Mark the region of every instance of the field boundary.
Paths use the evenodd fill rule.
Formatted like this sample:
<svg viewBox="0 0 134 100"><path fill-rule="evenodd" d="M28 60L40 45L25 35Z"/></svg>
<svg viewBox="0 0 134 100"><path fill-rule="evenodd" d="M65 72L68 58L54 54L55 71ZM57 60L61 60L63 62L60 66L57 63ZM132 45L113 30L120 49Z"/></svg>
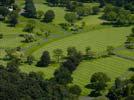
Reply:
<svg viewBox="0 0 134 100"><path fill-rule="evenodd" d="M134 57L126 56L127 55L118 54L117 51L121 50L125 50L125 48L126 50L125 45L122 45L120 46L116 48L115 48L113 52L115 56L125 59L134 61ZM134 52L134 49L127 49L130 50L133 52ZM134 45L134 44L126 44L129 45Z"/></svg>

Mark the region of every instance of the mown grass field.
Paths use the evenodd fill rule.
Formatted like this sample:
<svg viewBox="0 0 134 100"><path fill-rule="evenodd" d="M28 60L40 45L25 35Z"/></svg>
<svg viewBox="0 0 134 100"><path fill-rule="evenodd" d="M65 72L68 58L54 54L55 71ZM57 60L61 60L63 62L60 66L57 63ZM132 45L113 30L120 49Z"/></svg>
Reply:
<svg viewBox="0 0 134 100"><path fill-rule="evenodd" d="M123 56L130 57L134 58L134 50L124 49L120 50L118 50L114 53L116 53Z"/></svg>
<svg viewBox="0 0 134 100"><path fill-rule="evenodd" d="M98 72L103 72L107 74L111 79L111 83L108 84L112 84L117 76L118 77L126 78L132 73L127 70L131 67L133 67L134 63L133 61L127 60L117 57L113 56L114 57L103 58L96 60L90 61L86 61L82 62L75 72L74 72L73 76L74 80L73 83L79 85L82 89L83 90L82 95L87 95L89 94L89 90L85 88L85 84L86 85L90 82L90 78L93 73Z"/></svg>
<svg viewBox="0 0 134 100"><path fill-rule="evenodd" d="M104 58L99 59L90 61L84 61L78 66L76 70L73 74L72 76L73 78L73 84L76 84L80 86L82 90L82 94L80 95L88 95L90 91L90 90L85 88L85 84L86 85L90 82L90 78L93 73L98 72L103 72L107 74L111 79L111 82L109 84L110 87L113 83L116 77L126 78L131 75L132 75L133 72L128 71L128 69L133 67L134 63L133 61L113 56L112 57ZM45 78L49 78L53 77L53 74L56 69L58 69L59 65L56 64L52 65L48 66L50 67L45 68L41 68L34 66L36 65L30 65L32 66L28 65L25 64L20 67L22 71L27 73L32 71L35 72L43 73L43 75Z"/></svg>
<svg viewBox="0 0 134 100"><path fill-rule="evenodd" d="M29 65L25 64L20 66L21 71L22 71L27 73L32 72L42 73L44 77L44 78L48 79L54 76L53 75L53 74L56 69L58 69L58 65L57 64L53 64L48 67L44 68L37 67L34 65Z"/></svg>
<svg viewBox="0 0 134 100"><path fill-rule="evenodd" d="M75 46L78 50L83 51L84 51L87 46L90 46L91 47L93 51L97 52L101 52L107 49L105 48L110 45L115 47L120 45L124 43L126 39L126 36L130 33L130 29L132 28L128 27L124 28L125 27L118 28L120 27L116 28L112 27L107 27L109 28L100 29L92 31L90 31L86 33L82 33L78 34L62 39L59 40L48 44L34 52L33 55L36 55L37 58L41 55L44 50L47 50L51 52L51 55L54 49L59 48L63 50L65 52L67 48L71 46Z"/></svg>

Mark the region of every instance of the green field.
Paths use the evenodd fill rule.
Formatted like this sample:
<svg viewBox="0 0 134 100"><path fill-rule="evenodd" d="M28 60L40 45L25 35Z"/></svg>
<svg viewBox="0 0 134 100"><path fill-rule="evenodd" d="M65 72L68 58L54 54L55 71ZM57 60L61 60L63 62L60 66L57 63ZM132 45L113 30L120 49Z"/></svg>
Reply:
<svg viewBox="0 0 134 100"><path fill-rule="evenodd" d="M130 57L134 59L134 50L124 49L119 50L115 51L116 54L121 55L126 57Z"/></svg>
<svg viewBox="0 0 134 100"><path fill-rule="evenodd" d="M116 47L124 43L126 39L126 36L130 33L130 29L132 28L128 27L125 27L127 28L121 27L122 28L107 27L109 28L100 29L92 31L91 31L84 33L77 34L63 39L61 39L57 41L50 43L46 45L44 45L44 47L39 49L33 53L37 57L39 57L44 50L47 50L51 52L51 54L53 50L57 48L64 49L62 50L66 51L67 47L74 46L79 50L84 51L87 46L90 46L91 47L93 51L97 52L101 52L105 50L107 46L111 45L115 47Z"/></svg>
<svg viewBox="0 0 134 100"><path fill-rule="evenodd" d="M82 89L82 95L88 95L88 94L90 90L86 89L85 86L86 85L90 82L90 78L93 73L98 72L103 72L107 74L111 79L111 82L108 84L112 85L116 77L119 77L126 78L132 74L132 72L129 72L128 69L132 67L133 67L134 63L133 61L128 60L121 58L113 56L112 57L104 58L99 59L90 61L84 61L79 65L77 69L73 74L72 77L73 75L73 84L75 84L79 85ZM45 68L40 68L33 65L32 66L24 64L20 67L22 71L27 72L27 73L32 71L35 72L43 72L43 74L45 78L49 78L53 77L53 71L54 73L55 69L57 69L59 65L55 64L57 65L50 65L49 67Z"/></svg>
<svg viewBox="0 0 134 100"><path fill-rule="evenodd" d="M50 79L49 78L53 77L53 74L56 69L58 69L58 65L56 64L55 64L48 66L50 67L44 68L37 67L33 65L33 66L25 64L23 65L20 66L20 67L22 71L27 73L32 72L38 72L36 73L40 72L43 73L44 78Z"/></svg>
<svg viewBox="0 0 134 100"><path fill-rule="evenodd" d="M5 51L3 50L14 48L20 46L24 49L24 53L29 54L33 55L37 61L45 50L49 51L52 58L53 54L53 50L58 48L63 50L64 51L64 55L66 55L66 49L71 46L73 46L84 53L86 47L90 46L93 52L100 53L105 51L107 47L108 46L119 47L117 46L123 45L127 38L125 37L128 36L131 32L131 26L127 27L114 27L111 25L102 25L103 21L99 18L102 14L102 12L97 15L93 15L87 16L80 20L75 23L77 25L81 25L82 22L85 22L85 26L83 30L79 30L77 34L71 34L74 33L69 30L66 31L61 28L59 24L64 23L66 22L64 18L65 13L68 12L64 9L66 8L58 7L48 7L50 6L44 4L42 0L34 0L37 11L42 10L44 13L48 10L54 10L56 17L53 22L48 24L42 22L38 19L34 19L36 22L36 27L34 30L34 34L40 30L40 29L44 29L46 31L50 31L51 33L49 38L47 39L46 40L44 36L37 36L37 41L36 41L32 43L28 43L20 42L25 38L23 38L18 35L22 34L26 34L27 33L22 31L26 24L29 19L22 16L19 16L19 23L15 28L13 27L8 27L8 23L0 22L0 33L4 33L3 39L0 39L0 64L4 64L4 66L7 62L3 60L3 59L5 55ZM73 74L73 83L79 85L82 89L82 95L88 95L88 94L90 90L86 89L85 86L90 80L91 75L96 72L103 72L107 74L111 79L110 85L113 83L116 77L120 77L125 78L131 74L132 73L127 70L131 67L134 67L134 61L129 60L114 56L110 57L104 58L102 58L89 61L85 61L81 62L81 63ZM35 67L36 63L36 61L34 64L30 65L23 63L20 67L21 71L28 73L32 71L35 72L42 72L45 78L49 78L53 77L53 74L55 70L59 68L59 64L52 64L46 68ZM122 49L124 50L119 50L115 52L118 54L123 55L131 57L134 57L134 51L126 50L128 49ZM23 7L24 0L18 0L17 3ZM98 4L88 4L92 6L97 5Z"/></svg>
<svg viewBox="0 0 134 100"><path fill-rule="evenodd" d="M114 81L116 77L118 77L122 76L122 78L126 78L129 74L130 76L130 72L128 72L128 68L132 67L134 64L134 62L132 61L126 60L121 58L115 57L114 56L112 57L104 58L96 60L90 61L86 61L82 62L75 72L74 72L73 76L74 80L73 82L74 84L78 84L83 90L82 95L87 95L89 92L90 91L83 86L87 85L90 81L90 78L93 73L98 72L103 72L107 74L111 79L111 83L112 82Z"/></svg>

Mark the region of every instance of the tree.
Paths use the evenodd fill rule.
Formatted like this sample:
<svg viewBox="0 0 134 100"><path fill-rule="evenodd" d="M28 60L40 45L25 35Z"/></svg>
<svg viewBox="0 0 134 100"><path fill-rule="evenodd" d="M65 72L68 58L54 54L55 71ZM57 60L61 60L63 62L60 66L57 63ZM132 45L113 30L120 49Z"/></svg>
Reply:
<svg viewBox="0 0 134 100"><path fill-rule="evenodd" d="M0 34L0 39L4 38L3 37L3 34L1 32Z"/></svg>
<svg viewBox="0 0 134 100"><path fill-rule="evenodd" d="M64 19L65 17L65 20L71 24L72 26L77 19L77 15L76 14L71 12L72 13L66 13Z"/></svg>
<svg viewBox="0 0 134 100"><path fill-rule="evenodd" d="M92 9L92 13L95 15L97 15L100 11L99 7L98 6L94 6Z"/></svg>
<svg viewBox="0 0 134 100"><path fill-rule="evenodd" d="M31 18L36 18L36 10L33 0L25 0L25 4L24 11L25 9L24 16Z"/></svg>
<svg viewBox="0 0 134 100"><path fill-rule="evenodd" d="M30 66L32 64L35 58L32 56L28 56L27 58L27 62Z"/></svg>
<svg viewBox="0 0 134 100"><path fill-rule="evenodd" d="M131 31L133 32L130 34L130 36L134 37L134 26Z"/></svg>
<svg viewBox="0 0 134 100"><path fill-rule="evenodd" d="M0 6L0 15L4 16L3 17L4 20L7 15L8 15L9 11L6 7L2 6Z"/></svg>
<svg viewBox="0 0 134 100"><path fill-rule="evenodd" d="M59 63L63 56L63 51L60 49L56 49L53 51L53 55L57 62Z"/></svg>
<svg viewBox="0 0 134 100"><path fill-rule="evenodd" d="M67 59L66 61L62 63L62 67L66 68L67 69L71 72L72 72L76 69L76 65L74 63L71 59Z"/></svg>
<svg viewBox="0 0 134 100"><path fill-rule="evenodd" d="M67 53L68 59L77 59L79 63L82 59L82 54L79 50L78 52L75 47L68 47L67 49ZM78 64L77 62L76 66Z"/></svg>
<svg viewBox="0 0 134 100"><path fill-rule="evenodd" d="M22 59L24 55L22 51L19 51L15 49L9 49L4 51L6 52L5 59L7 60L11 60L15 59L19 61L22 61Z"/></svg>
<svg viewBox="0 0 134 100"><path fill-rule="evenodd" d="M36 26L36 24L35 20L28 20L28 21L26 25L23 30L24 31L29 33L33 32L33 31Z"/></svg>
<svg viewBox="0 0 134 100"><path fill-rule="evenodd" d="M98 73L94 73L91 77L90 82L91 83L87 85L87 89L88 88L92 89L92 92L89 94L92 96L100 96L101 94L101 92L103 89L104 91L107 86L107 82L111 81L110 80L110 79L106 74L101 72L96 72Z"/></svg>
<svg viewBox="0 0 134 100"><path fill-rule="evenodd" d="M0 4L4 6L10 6L15 3L15 0L0 0Z"/></svg>
<svg viewBox="0 0 134 100"><path fill-rule="evenodd" d="M47 40L50 35L50 31L46 31L45 33L44 31L45 37Z"/></svg>
<svg viewBox="0 0 134 100"><path fill-rule="evenodd" d="M132 31L130 35L127 37L127 41L125 43L125 47L129 49L133 49L134 47L134 28L132 28L132 30L130 31Z"/></svg>
<svg viewBox="0 0 134 100"><path fill-rule="evenodd" d="M36 40L34 34L32 34L28 33L30 34L25 34L24 37L24 41L22 42L31 43L29 42L34 42Z"/></svg>
<svg viewBox="0 0 134 100"><path fill-rule="evenodd" d="M114 47L112 46L107 46L107 51L108 55L113 55Z"/></svg>
<svg viewBox="0 0 134 100"><path fill-rule="evenodd" d="M134 82L134 74L133 76L131 76L130 80L133 84Z"/></svg>
<svg viewBox="0 0 134 100"><path fill-rule="evenodd" d="M8 22L9 22L11 26L15 27L18 22L18 13L15 11L14 11L10 13L8 17Z"/></svg>
<svg viewBox="0 0 134 100"><path fill-rule="evenodd" d="M44 18L44 22L48 23L53 21L54 17L55 19L55 14L53 10L49 10L45 13Z"/></svg>
<svg viewBox="0 0 134 100"><path fill-rule="evenodd" d="M58 4L58 0L45 0L51 5L56 6Z"/></svg>
<svg viewBox="0 0 134 100"><path fill-rule="evenodd" d="M122 26L126 25L130 25L134 23L133 20L134 18L130 11L126 10L122 8L120 8L110 5L109 5L105 7L103 16L101 17L104 19L115 25Z"/></svg>
<svg viewBox="0 0 134 100"><path fill-rule="evenodd" d="M39 62L37 64L38 67L47 67L50 63L51 61L50 56L48 51L44 51L41 57Z"/></svg>
<svg viewBox="0 0 134 100"><path fill-rule="evenodd" d="M78 85L74 85L69 88L70 93L75 94L77 96L79 96L80 95L82 91L80 87Z"/></svg>
<svg viewBox="0 0 134 100"><path fill-rule="evenodd" d="M39 99L46 100L78 100L79 97L78 96L80 89L78 86L74 86L69 87L68 84L68 83L72 82L72 78L70 72L66 69L62 69L56 70L54 77L46 80L46 79L43 78L42 74L33 72L28 73L20 72L17 66L16 65L17 63L15 62L13 63L7 65L9 66L4 66L0 65L0 98L3 100L41 100ZM70 87L72 92L68 91L70 90ZM79 89L77 92L76 89Z"/></svg>
<svg viewBox="0 0 134 100"><path fill-rule="evenodd" d="M44 14L45 13L41 10L40 10L38 11L37 12L37 18L41 19Z"/></svg>
<svg viewBox="0 0 134 100"><path fill-rule="evenodd" d="M107 20L111 21L115 21L117 16L117 15L114 11L110 11L107 16Z"/></svg>
<svg viewBox="0 0 134 100"><path fill-rule="evenodd" d="M106 2L104 1L106 0L98 0L100 4L100 7L104 7Z"/></svg>
<svg viewBox="0 0 134 100"><path fill-rule="evenodd" d="M134 86L132 81L131 80L133 76L131 77L129 78L131 79L126 79L118 78L115 80L115 84L110 88L108 93L107 96L109 99L110 100L122 100L123 99L124 100L130 97L130 99L130 100L134 100L131 97L133 94Z"/></svg>
<svg viewBox="0 0 134 100"><path fill-rule="evenodd" d="M75 1L69 1L66 5L66 9L70 11L75 11L77 6L77 2Z"/></svg>
<svg viewBox="0 0 134 100"><path fill-rule="evenodd" d="M86 53L85 57L86 55L86 60L88 58L89 59L93 59L95 55L95 54L93 51L92 52L90 47L86 47L85 51Z"/></svg>
<svg viewBox="0 0 134 100"><path fill-rule="evenodd" d="M85 15L85 8L84 7L80 7L76 9L77 14L79 17L80 20L81 18L81 17Z"/></svg>
<svg viewBox="0 0 134 100"><path fill-rule="evenodd" d="M67 68L61 67L61 68L55 71L54 76L55 79L58 84L59 84L65 85L72 82L73 78L71 77L71 73Z"/></svg>
<svg viewBox="0 0 134 100"><path fill-rule="evenodd" d="M67 55L69 56L73 56L77 55L77 51L75 47L68 47L67 50Z"/></svg>
<svg viewBox="0 0 134 100"><path fill-rule="evenodd" d="M18 73L20 71L19 68L20 61L19 63L18 59L14 59L10 61L7 65L7 71L9 72Z"/></svg>

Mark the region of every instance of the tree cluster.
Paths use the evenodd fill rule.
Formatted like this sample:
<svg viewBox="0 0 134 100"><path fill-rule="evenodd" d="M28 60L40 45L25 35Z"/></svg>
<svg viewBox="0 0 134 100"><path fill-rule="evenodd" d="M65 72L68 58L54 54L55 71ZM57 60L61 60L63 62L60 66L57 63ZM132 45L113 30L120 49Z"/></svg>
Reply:
<svg viewBox="0 0 134 100"><path fill-rule="evenodd" d="M125 25L129 25L134 24L134 16L130 13L131 12L122 8L116 7L115 7L111 5L107 5L104 10L104 14L103 14L102 18L112 23L113 24L122 26Z"/></svg>
<svg viewBox="0 0 134 100"><path fill-rule="evenodd" d="M134 77L133 75L130 79L126 79L124 80L120 78L118 78L116 79L113 87L112 86L108 93L107 96L109 99L110 100L133 100L134 98Z"/></svg>
<svg viewBox="0 0 134 100"><path fill-rule="evenodd" d="M0 0L0 5L5 6L10 6L15 3L15 0Z"/></svg>
<svg viewBox="0 0 134 100"><path fill-rule="evenodd" d="M25 0L25 5L23 15L29 18L36 18L36 14L37 14L35 5L34 4L33 0Z"/></svg>
<svg viewBox="0 0 134 100"><path fill-rule="evenodd" d="M127 37L127 41L125 43L125 47L129 49L134 49L134 26L132 29L132 33L128 36Z"/></svg>
<svg viewBox="0 0 134 100"><path fill-rule="evenodd" d="M14 5L15 1L16 0L1 0L0 3L1 4L0 7L0 20L3 20L1 21L5 20L6 16L7 18L6 22L8 22L10 26L11 26L15 27L18 22L18 18L19 8L15 3Z"/></svg>
<svg viewBox="0 0 134 100"><path fill-rule="evenodd" d="M0 99L3 100L77 100L79 95L80 95L81 90L77 85L69 86L61 84L57 81L57 75L54 75L56 76L52 78L48 80L47 80L43 78L42 74L33 72L31 72L28 74L20 72L19 67L16 61L12 61L6 65L8 66L6 67L0 65ZM64 73L60 72L63 78L64 77L67 81L66 77L68 73Z"/></svg>
<svg viewBox="0 0 134 100"><path fill-rule="evenodd" d="M103 7L107 5L107 4L111 4L117 7L121 7L127 10L131 11L131 13L134 13L134 1L132 0L89 0L92 2L96 2L100 3L100 7Z"/></svg>
<svg viewBox="0 0 134 100"><path fill-rule="evenodd" d="M108 85L107 84L108 81L109 83L110 79L105 73L101 72L96 72L98 73L94 73L91 77L90 82L87 86L86 84L86 87L92 89L92 92L91 90L90 96L94 97L101 96L102 95L102 91L104 91Z"/></svg>

